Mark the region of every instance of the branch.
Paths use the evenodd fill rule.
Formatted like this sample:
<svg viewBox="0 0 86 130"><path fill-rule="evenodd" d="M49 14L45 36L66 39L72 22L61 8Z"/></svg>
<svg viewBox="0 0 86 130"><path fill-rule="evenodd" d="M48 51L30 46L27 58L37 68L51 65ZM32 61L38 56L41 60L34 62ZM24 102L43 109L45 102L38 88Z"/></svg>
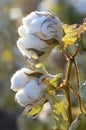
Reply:
<svg viewBox="0 0 86 130"><path fill-rule="evenodd" d="M68 120L70 126L72 122L72 118L71 107L70 99L69 86L69 82L71 73L72 63L72 62L69 58L68 63L68 67L66 75L65 84L65 89L64 89L66 97L68 104L67 108L68 106Z"/></svg>

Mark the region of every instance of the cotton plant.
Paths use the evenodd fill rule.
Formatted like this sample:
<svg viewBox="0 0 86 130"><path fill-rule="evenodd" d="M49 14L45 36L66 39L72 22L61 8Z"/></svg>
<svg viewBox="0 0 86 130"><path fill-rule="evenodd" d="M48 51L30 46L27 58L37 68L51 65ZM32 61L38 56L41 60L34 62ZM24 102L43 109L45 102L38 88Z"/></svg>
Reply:
<svg viewBox="0 0 86 130"><path fill-rule="evenodd" d="M34 11L22 19L22 24L18 29L19 38L17 42L17 46L22 55L27 57L28 66L19 70L13 74L12 78L11 79L11 89L16 92L15 96L15 100L23 107L24 107L24 112L22 113L27 116L32 117L40 112L43 107L43 105L47 102L50 104L51 110L52 125L52 129L61 130L72 130L74 128L75 123L73 121L72 116L72 108L70 100L70 91L77 97L80 110L78 117L83 117L85 116L86 112L86 100L85 96L86 92L86 82L81 86L80 86L78 66L75 59L79 52L82 45L80 42L82 34L86 31L86 19L84 19L84 22L80 25L75 24L71 25L63 24L57 16L55 16L49 12L45 11L40 12L36 11ZM46 68L45 63L46 60L49 55L53 49L57 49L63 53L66 58L68 62L67 70L65 74L64 79L62 73L59 73L54 75L50 74ZM73 87L73 84L71 80L71 73L73 66L75 69L75 74L77 90ZM86 124L82 123L83 121L80 121L79 124L80 128L85 128ZM69 46L71 47L73 46L75 50L71 55L69 51ZM60 90L63 94L58 94L59 92ZM75 121L77 125L77 116L75 120ZM86 121L84 117L84 122ZM84 127L82 127L83 125L84 124ZM78 124L76 127L77 129Z"/></svg>

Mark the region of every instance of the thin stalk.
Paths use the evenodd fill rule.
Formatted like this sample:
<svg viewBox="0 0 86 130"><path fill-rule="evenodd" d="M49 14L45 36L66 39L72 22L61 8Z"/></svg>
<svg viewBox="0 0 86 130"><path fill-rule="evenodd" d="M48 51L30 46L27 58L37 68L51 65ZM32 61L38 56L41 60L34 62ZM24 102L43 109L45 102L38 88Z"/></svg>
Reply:
<svg viewBox="0 0 86 130"><path fill-rule="evenodd" d="M78 89L78 93L79 93L79 87L80 89L79 80L79 74L78 70L79 70L77 65L75 61L74 62L75 70L77 83ZM80 109L81 112L84 113L83 110L84 106L80 97L79 94L78 95L78 98ZM83 109L82 107L83 105Z"/></svg>
<svg viewBox="0 0 86 130"><path fill-rule="evenodd" d="M70 99L69 86L69 82L71 73L72 63L73 63L71 59L69 59L68 62L68 67L66 75L65 84L65 91L64 89L66 97L68 104L67 103L68 114L68 118L69 126L70 126L72 122L72 118L71 107Z"/></svg>
<svg viewBox="0 0 86 130"><path fill-rule="evenodd" d="M80 110L83 114L84 113L82 107L82 103L81 99L79 95L71 85L70 84L70 88L76 97L78 98ZM84 109L86 109L84 105L83 104Z"/></svg>
<svg viewBox="0 0 86 130"><path fill-rule="evenodd" d="M76 50L73 54L72 56L73 58L74 59L78 53L80 49L80 43Z"/></svg>
<svg viewBox="0 0 86 130"><path fill-rule="evenodd" d="M74 59L74 62L75 70L77 83L78 90L78 92L80 87L79 84L79 74L78 70L79 70L77 65L75 61Z"/></svg>

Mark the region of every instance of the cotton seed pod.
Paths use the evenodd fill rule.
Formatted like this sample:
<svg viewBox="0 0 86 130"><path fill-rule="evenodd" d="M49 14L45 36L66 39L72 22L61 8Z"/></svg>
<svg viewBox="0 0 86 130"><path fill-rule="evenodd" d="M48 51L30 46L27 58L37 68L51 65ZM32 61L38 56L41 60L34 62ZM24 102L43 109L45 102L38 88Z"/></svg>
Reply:
<svg viewBox="0 0 86 130"><path fill-rule="evenodd" d="M22 19L24 25L27 26L28 30L27 29L27 34L34 34L40 38L44 40L46 40L54 38L60 42L62 38L63 34L63 31L61 23L59 19L60 18L58 18L54 16L49 12L45 11L46 12L40 12L36 11L35 10L34 15L32 13L27 16L26 17Z"/></svg>
<svg viewBox="0 0 86 130"><path fill-rule="evenodd" d="M33 71L29 69L25 68L23 68L21 69L15 72L17 73L13 74L12 78L11 79L11 87L10 87L13 91L17 91L25 86L28 81L30 81L30 77L29 77L24 73L29 73L27 74L33 73Z"/></svg>
<svg viewBox="0 0 86 130"><path fill-rule="evenodd" d="M80 92L79 90L80 96L84 103L85 102L86 104L86 81L85 81L80 88Z"/></svg>

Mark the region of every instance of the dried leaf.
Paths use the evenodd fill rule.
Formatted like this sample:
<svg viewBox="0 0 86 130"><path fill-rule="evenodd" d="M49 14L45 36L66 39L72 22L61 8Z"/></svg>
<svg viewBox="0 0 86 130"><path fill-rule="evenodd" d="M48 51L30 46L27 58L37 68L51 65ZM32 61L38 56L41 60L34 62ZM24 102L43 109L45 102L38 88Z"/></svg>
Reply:
<svg viewBox="0 0 86 130"><path fill-rule="evenodd" d="M64 44L64 48L65 50L67 46L71 44L74 44L77 39L77 29L78 29L76 24L71 25L63 24L63 28L65 33L65 35L62 39L62 40Z"/></svg>
<svg viewBox="0 0 86 130"><path fill-rule="evenodd" d="M65 34L65 35L62 39L62 40L64 44L64 49L66 49L68 45L74 44L76 40L79 40L81 36L81 34L85 32L86 30L86 19L85 17L83 24L81 24L78 28L77 24L70 25L64 24L63 23L63 27Z"/></svg>

